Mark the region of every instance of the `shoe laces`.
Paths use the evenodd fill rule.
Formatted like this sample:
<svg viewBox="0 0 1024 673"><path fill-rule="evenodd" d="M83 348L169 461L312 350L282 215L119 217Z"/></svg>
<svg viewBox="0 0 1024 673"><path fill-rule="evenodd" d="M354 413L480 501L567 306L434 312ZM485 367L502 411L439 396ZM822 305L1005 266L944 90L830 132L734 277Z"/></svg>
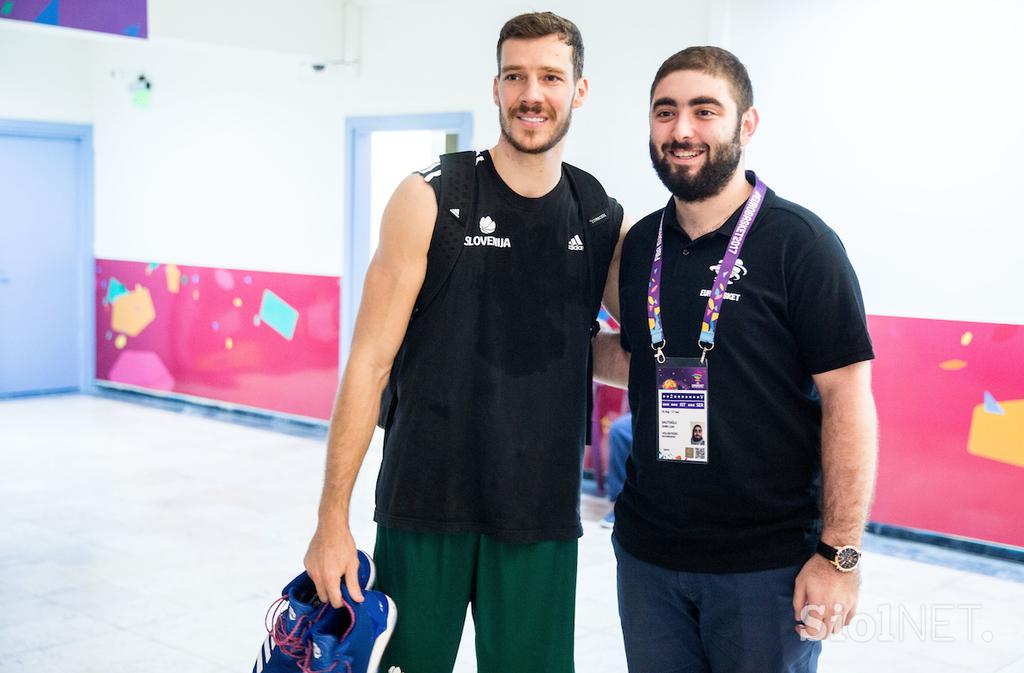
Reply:
<svg viewBox="0 0 1024 673"><path fill-rule="evenodd" d="M297 662L301 673L352 673L351 659L346 656L343 660L336 659L326 668L320 669L316 671L312 668L313 660L313 650L309 649L302 660ZM339 667L343 665L344 669Z"/></svg>
<svg viewBox="0 0 1024 673"><path fill-rule="evenodd" d="M310 628L326 609L326 605L322 606L310 615L302 615L297 618L290 630L287 625L287 612L289 605L287 596L282 596L269 607L265 620L265 626L272 637L279 650L296 661L302 659L305 654L305 646L306 636Z"/></svg>
<svg viewBox="0 0 1024 673"><path fill-rule="evenodd" d="M315 650L315 646L305 650L303 659L296 661L301 673L352 673L352 658L345 656L337 657L338 652L333 653L335 657L328 667L314 671L313 662ZM355 615L353 609L347 603L343 603L342 609L347 610L349 615L348 627L338 640L338 646L348 638L355 625ZM326 603L319 612L321 614L328 608Z"/></svg>

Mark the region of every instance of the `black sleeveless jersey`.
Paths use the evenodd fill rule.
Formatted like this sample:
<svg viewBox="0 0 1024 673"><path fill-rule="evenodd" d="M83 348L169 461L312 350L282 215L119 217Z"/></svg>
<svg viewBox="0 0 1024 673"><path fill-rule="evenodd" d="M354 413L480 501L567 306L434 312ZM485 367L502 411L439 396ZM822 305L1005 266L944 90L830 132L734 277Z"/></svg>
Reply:
<svg viewBox="0 0 1024 673"><path fill-rule="evenodd" d="M397 398L385 436L383 460L377 484L375 520L381 525L434 532L480 532L512 543L575 538L582 533L579 518L579 490L587 408L590 330L596 316L622 219L622 209L610 198L610 216L593 225L586 222L565 171L559 184L544 197L520 197L499 178L487 151L477 155L474 201L462 250L445 285L429 305L411 322L394 365L393 382ZM420 173L434 188L440 205L440 168L436 166Z"/></svg>

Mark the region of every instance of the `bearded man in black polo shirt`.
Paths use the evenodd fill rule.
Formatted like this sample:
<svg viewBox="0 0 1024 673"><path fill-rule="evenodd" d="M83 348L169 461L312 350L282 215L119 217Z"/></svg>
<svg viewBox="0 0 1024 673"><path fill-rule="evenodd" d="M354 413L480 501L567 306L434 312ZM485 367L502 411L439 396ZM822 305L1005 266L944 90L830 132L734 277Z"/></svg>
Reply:
<svg viewBox="0 0 1024 673"><path fill-rule="evenodd" d="M858 282L839 238L813 212L778 197L743 166L743 151L758 126L749 76L734 54L714 47L694 47L671 56L658 71L651 89L650 150L655 170L672 195L667 206L638 222L624 240L620 277L621 335L601 334L595 347L597 375L611 383L628 383L635 432L623 490L616 502L614 542L618 561L619 608L630 671L754 672L815 670L822 640L849 623L857 604L859 547L872 493L876 460L876 417L870 386L871 346ZM694 423L701 425L703 447L687 442Z"/></svg>

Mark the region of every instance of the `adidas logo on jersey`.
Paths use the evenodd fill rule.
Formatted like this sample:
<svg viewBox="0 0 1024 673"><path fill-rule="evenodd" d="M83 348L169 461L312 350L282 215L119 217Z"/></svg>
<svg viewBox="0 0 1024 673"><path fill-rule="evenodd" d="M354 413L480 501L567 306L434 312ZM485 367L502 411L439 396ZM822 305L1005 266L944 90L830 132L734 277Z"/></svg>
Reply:
<svg viewBox="0 0 1024 673"><path fill-rule="evenodd" d="M575 235L568 243L568 249L572 251L582 251L584 248L582 240L579 235Z"/></svg>

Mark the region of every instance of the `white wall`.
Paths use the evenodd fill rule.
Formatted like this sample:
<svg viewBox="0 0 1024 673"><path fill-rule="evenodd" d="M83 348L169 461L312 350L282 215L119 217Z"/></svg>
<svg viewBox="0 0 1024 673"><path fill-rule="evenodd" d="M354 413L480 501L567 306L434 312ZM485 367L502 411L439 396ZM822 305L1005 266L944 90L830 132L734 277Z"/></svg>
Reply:
<svg viewBox="0 0 1024 673"><path fill-rule="evenodd" d="M321 58L338 58L342 57L340 37L343 29L344 0L202 0L149 0L149 34L160 41L176 40L241 48L274 51L290 54L305 54Z"/></svg>
<svg viewBox="0 0 1024 673"><path fill-rule="evenodd" d="M672 52L691 44L717 43L734 50L749 66L762 122L748 161L776 191L817 211L843 238L858 268L871 313L1024 324L1024 284L1017 277L1024 235L1012 205L1024 137L1014 114L1024 103L1017 70L1024 54L1012 30L1024 20L1024 9L1010 2L835 1L691 0L668 4L638 0L627 5L566 0L545 6L578 22L584 34L592 96L576 115L565 158L597 174L635 219L660 206L667 196L649 166L646 149L648 85L659 63ZM520 2L364 0L354 12L342 14L342 0L304 0L288 6L290 14L276 15L274 2L150 0L152 39L148 42L0 21L0 117L92 122L96 130L96 252L99 256L325 274L341 274L344 209L344 120L347 115L472 111L477 148L493 145L499 129L490 95L497 32L507 17L537 8ZM126 82L142 71L154 81L152 105L144 111L131 105ZM314 76L310 62L358 55L359 67L333 66ZM346 46L345 32L360 39Z"/></svg>
<svg viewBox="0 0 1024 673"><path fill-rule="evenodd" d="M748 160L780 194L814 209L840 233L859 271L869 313L988 322L1024 323L1024 218L1016 204L1022 173L1018 163L1024 154L1024 135L1018 118L1024 103L1020 72L1024 51L1018 28L1024 21L1024 5L996 0L962 2L910 0L841 2L733 0L731 31L726 42L749 66L762 123Z"/></svg>
<svg viewBox="0 0 1024 673"><path fill-rule="evenodd" d="M0 22L0 118L71 123L88 123L93 120L92 87L90 65L80 42L68 39L58 33L8 20Z"/></svg>
<svg viewBox="0 0 1024 673"><path fill-rule="evenodd" d="M122 42L102 44L95 52L97 221L95 249L97 256L276 271L336 275L341 274L343 209L344 121L337 73L314 74L297 59L266 52L184 44L150 46ZM125 79L113 79L108 74L117 68L132 76L140 70L154 82L151 107L142 110L132 104Z"/></svg>

